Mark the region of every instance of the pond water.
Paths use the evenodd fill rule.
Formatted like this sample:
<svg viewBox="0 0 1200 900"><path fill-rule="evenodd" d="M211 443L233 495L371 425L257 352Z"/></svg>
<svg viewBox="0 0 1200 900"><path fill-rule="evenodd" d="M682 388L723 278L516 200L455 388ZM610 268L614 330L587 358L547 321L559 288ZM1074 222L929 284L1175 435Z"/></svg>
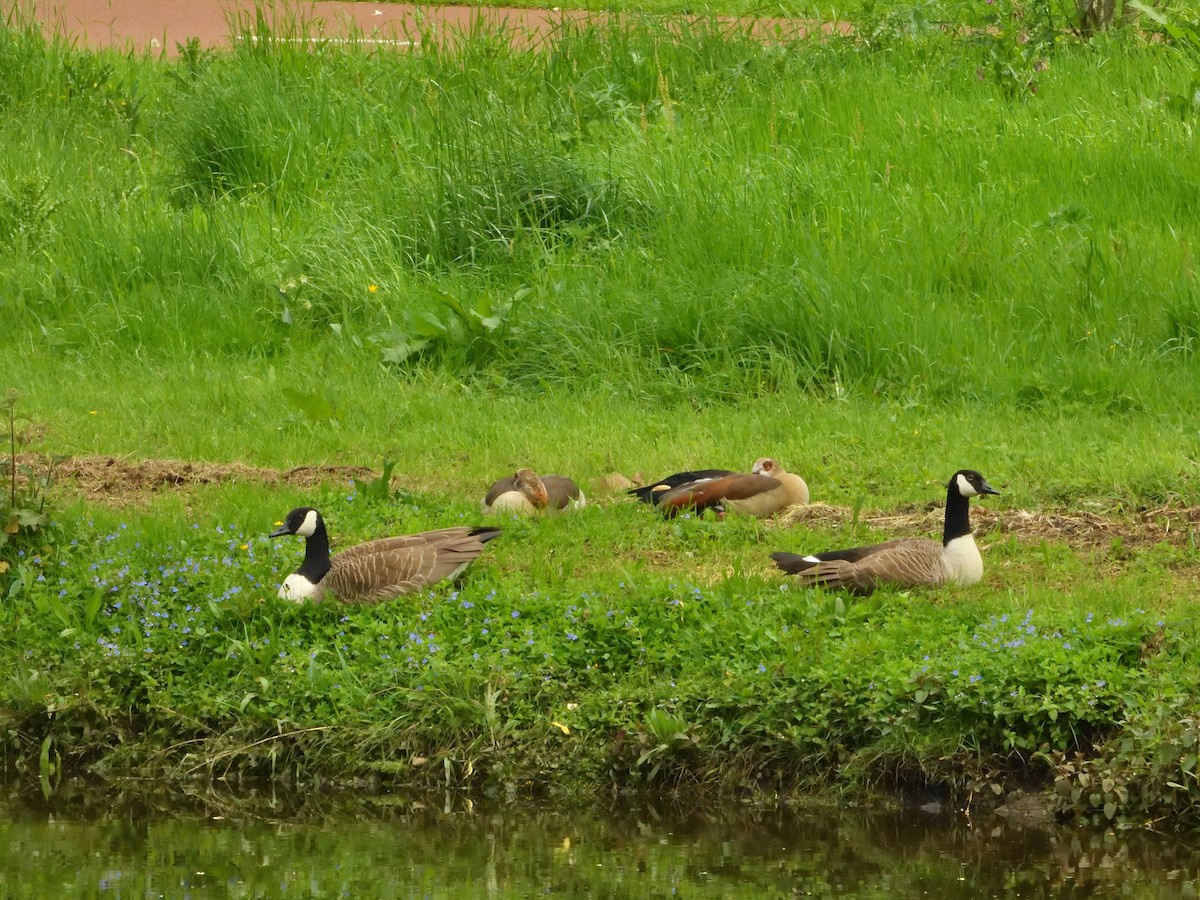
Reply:
<svg viewBox="0 0 1200 900"><path fill-rule="evenodd" d="M253 797L138 795L79 793L47 803L16 789L0 805L0 897L181 897L402 897L786 898L1194 897L1200 863L1200 840L1142 830L1112 831L1049 826L1027 827L992 817L983 822L952 814L825 809L803 812L726 807L686 813L646 803L601 813L564 811L545 804L485 808L457 798L439 800L436 807L398 798L326 795L284 800L268 793Z"/></svg>

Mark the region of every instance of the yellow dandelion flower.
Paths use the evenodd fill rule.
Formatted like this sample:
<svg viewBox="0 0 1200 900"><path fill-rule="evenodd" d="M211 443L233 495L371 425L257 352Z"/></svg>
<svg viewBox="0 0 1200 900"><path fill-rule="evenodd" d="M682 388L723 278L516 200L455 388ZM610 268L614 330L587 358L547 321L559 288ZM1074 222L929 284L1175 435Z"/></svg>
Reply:
<svg viewBox="0 0 1200 900"><path fill-rule="evenodd" d="M97 411L95 410L90 410L89 409L88 414L93 415L97 415Z"/></svg>
<svg viewBox="0 0 1200 900"><path fill-rule="evenodd" d="M373 294L377 292L378 286L372 283L367 286L368 292Z"/></svg>
<svg viewBox="0 0 1200 900"><path fill-rule="evenodd" d="M249 544L244 543L240 545L240 549L243 550L248 550L249 548Z"/></svg>

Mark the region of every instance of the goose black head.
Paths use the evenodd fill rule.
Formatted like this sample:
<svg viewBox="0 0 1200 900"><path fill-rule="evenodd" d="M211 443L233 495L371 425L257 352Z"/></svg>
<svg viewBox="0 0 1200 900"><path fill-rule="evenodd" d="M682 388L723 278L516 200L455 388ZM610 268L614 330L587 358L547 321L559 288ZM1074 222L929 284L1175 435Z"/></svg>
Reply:
<svg viewBox="0 0 1200 900"><path fill-rule="evenodd" d="M287 535L298 535L308 538L316 532L321 521L320 515L316 509L309 507L300 507L292 510L288 513L282 525L268 535L272 538Z"/></svg>
<svg viewBox="0 0 1200 900"><path fill-rule="evenodd" d="M988 494L999 495L998 491L994 489L978 471L963 469L955 473L950 480L948 487L964 497L968 497Z"/></svg>

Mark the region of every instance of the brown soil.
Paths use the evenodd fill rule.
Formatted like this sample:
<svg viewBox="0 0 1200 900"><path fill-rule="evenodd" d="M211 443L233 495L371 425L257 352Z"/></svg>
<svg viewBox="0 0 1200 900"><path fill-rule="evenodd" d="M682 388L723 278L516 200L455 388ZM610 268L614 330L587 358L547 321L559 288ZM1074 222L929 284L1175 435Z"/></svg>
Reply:
<svg viewBox="0 0 1200 900"><path fill-rule="evenodd" d="M1196 528L1200 523L1200 508L1168 505L1153 509L1137 511L1119 519L1084 511L997 510L980 504L973 507L971 516L977 534L1011 534L1023 539L1052 541L1078 548L1108 547L1117 542L1131 546L1142 546L1160 543L1188 544L1194 541ZM892 512L862 511L858 522L899 536L933 536L940 533L943 520L942 506ZM851 525L854 518L851 508L815 503L804 507L793 507L780 517L779 524L785 527L800 524L828 529Z"/></svg>
<svg viewBox="0 0 1200 900"><path fill-rule="evenodd" d="M605 13L574 10L509 8L501 6L417 5L362 2L323 2L262 3L267 18L279 24L275 32L293 39L301 35L336 41L354 34L360 41L405 47L420 44L422 32L442 36L469 31L472 26L501 27L532 39L544 38L566 22L605 21ZM234 35L248 30L239 26L255 21L253 0L29 0L32 13L48 32L58 33L88 48L115 47L175 54L178 46L195 37L204 48L224 48L234 43ZM756 33L782 38L802 36L815 26L827 31L833 27L791 20L755 19L751 26ZM727 24L746 21L727 17Z"/></svg>
<svg viewBox="0 0 1200 900"><path fill-rule="evenodd" d="M126 502L148 492L241 482L269 485L285 484L305 488L335 481L349 484L350 479L370 479L378 476L370 468L355 466L303 466L284 471L236 463L221 464L171 460L153 460L133 462L105 456L70 457L56 463L53 470L56 481L70 483L84 496L109 502ZM19 460L19 464L44 470L47 462L43 457L26 456Z"/></svg>

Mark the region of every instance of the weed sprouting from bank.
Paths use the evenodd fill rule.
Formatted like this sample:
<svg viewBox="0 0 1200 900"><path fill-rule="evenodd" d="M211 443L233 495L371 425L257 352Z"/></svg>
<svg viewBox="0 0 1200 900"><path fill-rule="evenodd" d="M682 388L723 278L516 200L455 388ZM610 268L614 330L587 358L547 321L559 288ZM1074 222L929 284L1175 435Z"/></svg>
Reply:
<svg viewBox="0 0 1200 900"><path fill-rule="evenodd" d="M0 598L11 598L28 589L36 567L44 554L51 552L58 534L57 529L51 519L50 491L54 483L54 459L44 460L18 456L18 451L27 452L37 430L33 422L17 412L19 393L10 388L3 404L3 430L0 435L3 445L4 458L0 460Z"/></svg>

